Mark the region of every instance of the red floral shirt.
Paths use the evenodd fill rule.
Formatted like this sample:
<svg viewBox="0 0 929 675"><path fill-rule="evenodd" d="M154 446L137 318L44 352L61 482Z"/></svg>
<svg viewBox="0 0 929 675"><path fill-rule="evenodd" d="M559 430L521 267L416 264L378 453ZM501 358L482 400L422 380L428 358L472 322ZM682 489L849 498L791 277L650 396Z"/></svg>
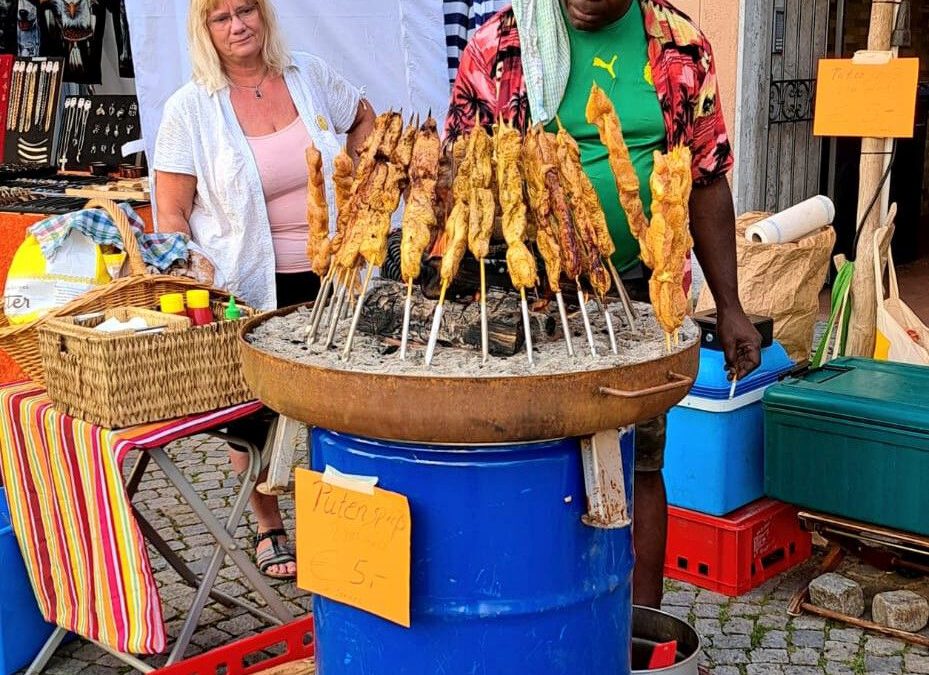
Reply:
<svg viewBox="0 0 929 675"><path fill-rule="evenodd" d="M732 151L721 108L712 49L708 41L691 20L665 0L639 0L642 6L653 78L664 117L668 147L687 145L692 149L694 184L705 185L726 175L733 165ZM513 11L509 7L502 10L475 33L462 54L446 120L446 133L455 136L468 130L477 118L488 124L498 117L524 129L529 123L529 107L521 61L520 40Z"/></svg>

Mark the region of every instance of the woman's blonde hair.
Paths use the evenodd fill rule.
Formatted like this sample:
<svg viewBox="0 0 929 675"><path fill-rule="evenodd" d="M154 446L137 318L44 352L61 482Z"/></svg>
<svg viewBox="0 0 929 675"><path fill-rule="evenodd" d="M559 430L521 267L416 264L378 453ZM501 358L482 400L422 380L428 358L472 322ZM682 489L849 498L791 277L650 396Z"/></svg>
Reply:
<svg viewBox="0 0 929 675"><path fill-rule="evenodd" d="M207 19L220 0L191 0L188 16L188 36L193 79L213 93L228 85L229 81L212 41ZM262 58L270 73L274 75L283 73L284 68L292 62L285 43L273 8L268 0L251 0L256 4L264 25L264 37L261 53Z"/></svg>

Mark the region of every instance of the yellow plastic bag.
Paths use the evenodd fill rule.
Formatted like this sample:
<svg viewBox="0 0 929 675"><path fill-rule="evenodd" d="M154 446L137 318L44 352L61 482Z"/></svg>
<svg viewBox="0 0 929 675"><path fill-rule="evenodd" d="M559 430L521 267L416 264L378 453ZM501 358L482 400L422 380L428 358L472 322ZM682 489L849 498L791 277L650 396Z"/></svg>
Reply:
<svg viewBox="0 0 929 675"><path fill-rule="evenodd" d="M37 240L32 235L28 235L17 251L11 263L4 291L4 313L11 324L22 324L34 321L50 310L64 305L85 292L110 281L103 255L99 246L86 236L76 231L72 231L50 261L45 258Z"/></svg>
<svg viewBox="0 0 929 675"><path fill-rule="evenodd" d="M888 241L893 232L893 228L884 228L875 232L874 239L874 270L877 304L875 349L874 356L875 360L884 360L919 365L929 365L929 329L901 299L891 250ZM881 243L888 243L887 249L889 297L884 298L883 277L881 270Z"/></svg>

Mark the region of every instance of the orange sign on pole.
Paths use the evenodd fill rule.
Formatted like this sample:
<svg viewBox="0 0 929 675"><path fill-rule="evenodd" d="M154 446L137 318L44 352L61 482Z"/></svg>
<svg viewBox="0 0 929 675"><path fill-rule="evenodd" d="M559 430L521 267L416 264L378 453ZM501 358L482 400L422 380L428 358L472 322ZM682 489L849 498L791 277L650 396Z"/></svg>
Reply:
<svg viewBox="0 0 929 675"><path fill-rule="evenodd" d="M410 627L410 567L411 523L409 503L405 496L360 483L354 488L351 480L333 479L319 472L297 468L296 479L297 582L299 588L367 611L406 627Z"/></svg>
<svg viewBox="0 0 929 675"><path fill-rule="evenodd" d="M821 136L887 138L909 138L913 136L919 65L917 58L898 58L882 63L861 63L854 60L823 59L819 61L814 128L814 135Z"/></svg>

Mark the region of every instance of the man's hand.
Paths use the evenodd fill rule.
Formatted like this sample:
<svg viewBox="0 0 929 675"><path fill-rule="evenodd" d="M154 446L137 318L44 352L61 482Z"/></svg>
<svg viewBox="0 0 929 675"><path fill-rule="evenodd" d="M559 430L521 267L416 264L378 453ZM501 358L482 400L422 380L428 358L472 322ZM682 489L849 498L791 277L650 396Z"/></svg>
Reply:
<svg viewBox="0 0 929 675"><path fill-rule="evenodd" d="M743 379L760 365L761 336L743 311L739 309L734 311L717 312L717 324L718 336L723 348L726 362L726 368L739 380Z"/></svg>
<svg viewBox="0 0 929 675"><path fill-rule="evenodd" d="M727 369L741 380L760 365L760 351L761 337L747 317L740 303L738 292L735 238L735 218L730 188L726 178L720 178L706 185L694 186L690 201L691 229L695 244L695 251L715 300L717 311L717 328L724 351Z"/></svg>

